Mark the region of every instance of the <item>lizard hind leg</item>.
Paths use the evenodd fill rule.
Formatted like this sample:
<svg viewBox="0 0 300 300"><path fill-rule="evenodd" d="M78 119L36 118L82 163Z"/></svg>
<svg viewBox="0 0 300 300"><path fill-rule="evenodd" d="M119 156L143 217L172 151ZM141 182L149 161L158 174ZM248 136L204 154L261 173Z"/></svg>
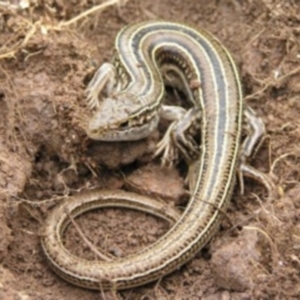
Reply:
<svg viewBox="0 0 300 300"><path fill-rule="evenodd" d="M257 181L263 185L267 190L269 197L273 196L275 191L275 186L272 179L269 175L258 170L249 165L248 162L249 158L255 154L261 145L264 139L265 135L265 127L263 122L250 107L246 106L244 113L245 120L247 125L247 135L242 145L240 157L240 162L238 168L238 176L240 185L240 189L242 194L244 193L244 184L243 177L245 176L253 179Z"/></svg>

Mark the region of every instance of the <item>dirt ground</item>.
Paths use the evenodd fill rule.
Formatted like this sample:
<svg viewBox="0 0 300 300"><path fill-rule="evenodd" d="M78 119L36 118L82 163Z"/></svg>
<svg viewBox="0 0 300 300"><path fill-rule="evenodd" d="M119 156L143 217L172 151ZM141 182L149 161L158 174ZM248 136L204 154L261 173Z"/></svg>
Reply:
<svg viewBox="0 0 300 300"><path fill-rule="evenodd" d="M125 25L131 22L150 19L165 19L184 22L207 29L216 35L232 53L241 73L245 100L266 123L267 137L251 164L260 170L269 173L276 183L278 196L267 200L265 189L258 183L246 179L244 196L236 186L228 213L217 235L192 261L158 282L118 293L119 299L206 299L300 299L300 117L300 3L296 0L217 0L211 1L197 0L133 0L122 3L110 0L104 10L98 9L99 0L14 0L0 2L0 241L0 299L46 299L87 299L111 299L116 295L81 289L66 282L53 273L46 262L39 243L40 229L46 216L56 203L42 200L55 199L95 187L114 189L125 189L160 198L172 205L183 207L187 199L181 170L161 168L158 160L150 158L159 136L157 132L144 141L125 143L100 143L88 139L80 125L84 117L88 117L84 90L97 66L111 59L115 34ZM124 256L152 243L167 230L169 225L151 216L129 210L108 209L89 213L79 218L78 222L87 236L95 245L119 256ZM66 246L77 255L88 258L91 254L74 228L70 227L66 234ZM80 16L92 7L94 12Z"/></svg>

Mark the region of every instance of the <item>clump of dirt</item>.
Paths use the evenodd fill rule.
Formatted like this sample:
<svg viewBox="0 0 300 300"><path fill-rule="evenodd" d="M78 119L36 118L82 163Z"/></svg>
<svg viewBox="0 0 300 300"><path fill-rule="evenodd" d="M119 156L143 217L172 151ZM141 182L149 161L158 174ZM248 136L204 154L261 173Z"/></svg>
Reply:
<svg viewBox="0 0 300 300"><path fill-rule="evenodd" d="M300 6L294 1L268 0L238 1L191 1L109 1L100 9L100 1L52 1L0 1L0 221L1 225L0 244L0 299L110 299L112 295L93 292L70 285L53 273L48 266L39 245L40 229L44 219L60 197L95 187L111 189L125 189L148 194L163 199L170 205L184 206L187 198L184 185L185 174L174 169L159 168L159 161L151 158L159 137L158 131L144 141L110 144L89 140L84 131L84 119L89 117L84 91L96 67L112 58L114 37L125 24L148 19L165 19L188 23L196 27L205 28L215 34L231 52L239 67L246 101L266 123L267 137L252 163L258 169L270 173L276 182L278 197L266 200L264 188L251 180L245 180L245 194L241 195L237 187L219 232L210 244L194 259L179 270L154 283L118 294L124 299L300 299L300 221L299 174L300 167L299 128L300 102L300 58L299 54L300 38ZM77 220L90 240L117 256L124 256L152 243L168 229L169 225L158 219L138 212L109 209L89 213ZM86 246L71 226L66 234L66 245L77 255L85 256Z"/></svg>

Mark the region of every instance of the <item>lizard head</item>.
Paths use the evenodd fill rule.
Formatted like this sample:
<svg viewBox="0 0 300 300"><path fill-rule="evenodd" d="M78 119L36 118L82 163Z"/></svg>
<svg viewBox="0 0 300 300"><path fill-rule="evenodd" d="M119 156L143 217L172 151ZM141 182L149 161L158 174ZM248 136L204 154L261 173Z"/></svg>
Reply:
<svg viewBox="0 0 300 300"><path fill-rule="evenodd" d="M101 100L86 129L86 132L89 137L93 139L105 141L127 141L138 140L146 137L157 127L159 120L159 115L155 108L154 109L148 108L142 98L134 94L126 92L118 92L112 96Z"/></svg>

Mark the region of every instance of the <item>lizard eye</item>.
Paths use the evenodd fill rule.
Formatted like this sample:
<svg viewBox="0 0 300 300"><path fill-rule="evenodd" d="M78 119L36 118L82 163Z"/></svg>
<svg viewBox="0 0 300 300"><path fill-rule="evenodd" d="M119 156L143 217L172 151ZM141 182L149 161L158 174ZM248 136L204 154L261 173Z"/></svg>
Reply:
<svg viewBox="0 0 300 300"><path fill-rule="evenodd" d="M119 127L123 129L127 128L129 124L128 120L126 121L125 121L121 123L120 123Z"/></svg>
<svg viewBox="0 0 300 300"><path fill-rule="evenodd" d="M93 134L97 134L98 132L98 130L96 129L92 129L91 132Z"/></svg>

